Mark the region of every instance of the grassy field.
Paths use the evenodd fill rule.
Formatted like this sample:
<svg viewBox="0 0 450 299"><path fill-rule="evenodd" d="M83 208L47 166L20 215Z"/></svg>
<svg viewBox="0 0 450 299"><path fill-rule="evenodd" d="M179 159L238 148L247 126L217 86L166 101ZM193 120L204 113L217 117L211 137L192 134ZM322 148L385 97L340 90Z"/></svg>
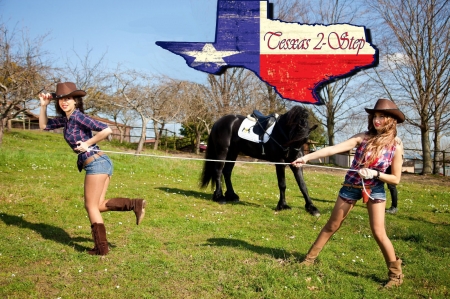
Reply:
<svg viewBox="0 0 450 299"><path fill-rule="evenodd" d="M311 167L304 168L310 195L323 216L317 218L305 213L303 200L292 175L288 173L287 201L294 209L280 212L274 210L278 200L278 191L274 167L269 165L237 164L233 176L235 189L242 199L238 203L219 205L211 200L212 190L200 190L197 186L203 162L117 154L110 154L115 168L107 197L141 197L147 200L146 218L136 227L133 212L108 212L103 214L111 250L106 257L90 256L85 251L93 247L88 218L83 206L83 174L76 169L76 157L70 150L61 135L38 132L14 131L6 133L0 152L0 298L339 298L448 298L450 285L450 181L432 177L405 176L399 186L399 214L386 216L387 232L404 263L405 282L401 287L386 291L381 287L387 280L387 270L381 253L371 235L365 206L359 202L342 227L324 249L315 267L303 268L298 265L330 215L344 172L340 171L326 171ZM104 141L101 149L113 151L125 151ZM146 154L169 155L163 152L145 151Z"/></svg>

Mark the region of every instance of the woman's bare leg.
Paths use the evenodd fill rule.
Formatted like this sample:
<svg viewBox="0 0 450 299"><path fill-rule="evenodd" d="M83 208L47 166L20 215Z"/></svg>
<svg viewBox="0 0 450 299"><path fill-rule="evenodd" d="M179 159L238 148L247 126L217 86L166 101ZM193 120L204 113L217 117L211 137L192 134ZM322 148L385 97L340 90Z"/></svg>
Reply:
<svg viewBox="0 0 450 299"><path fill-rule="evenodd" d="M370 225L373 235L381 250L386 262L395 261L396 257L394 248L391 242L386 233L385 224L385 210L386 202L374 203L370 200L367 204L369 217Z"/></svg>
<svg viewBox="0 0 450 299"><path fill-rule="evenodd" d="M347 216L354 206L357 201L351 204L345 201L340 197L338 196L334 207L331 215L328 221L322 229L314 244L321 249L326 244L331 237L340 227Z"/></svg>
<svg viewBox="0 0 450 299"><path fill-rule="evenodd" d="M102 217L100 213L105 210L104 205L105 197L107 189L109 184L110 178L107 174L97 174L93 175L86 175L85 178L84 190L85 196L85 208L88 214L89 219L91 224L96 223L103 223Z"/></svg>

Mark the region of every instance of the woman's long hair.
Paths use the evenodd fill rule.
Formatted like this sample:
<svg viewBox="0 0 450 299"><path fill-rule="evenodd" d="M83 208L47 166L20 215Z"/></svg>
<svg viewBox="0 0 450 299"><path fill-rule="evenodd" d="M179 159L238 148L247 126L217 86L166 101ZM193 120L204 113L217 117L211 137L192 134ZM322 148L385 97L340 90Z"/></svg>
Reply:
<svg viewBox="0 0 450 299"><path fill-rule="evenodd" d="M397 120L393 117L389 116L386 118L384 126L378 131L375 128L373 124L374 114L368 114L368 135L367 144L365 148L364 153L361 157L366 157L366 153L371 153L367 160L364 162L364 166L368 167L378 159L384 149L392 147L395 143L395 139L397 135Z"/></svg>
<svg viewBox="0 0 450 299"><path fill-rule="evenodd" d="M75 108L80 110L80 112L84 113L83 97L75 97L73 98L75 101ZM59 105L59 99L57 100L55 100L55 108L57 115L61 116L62 117L66 117L66 115Z"/></svg>

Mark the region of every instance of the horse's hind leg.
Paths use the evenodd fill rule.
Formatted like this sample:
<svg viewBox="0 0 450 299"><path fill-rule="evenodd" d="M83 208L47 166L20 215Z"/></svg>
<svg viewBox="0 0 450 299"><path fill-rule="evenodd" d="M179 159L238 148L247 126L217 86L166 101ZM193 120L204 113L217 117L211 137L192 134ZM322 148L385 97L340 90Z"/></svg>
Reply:
<svg viewBox="0 0 450 299"><path fill-rule="evenodd" d="M234 191L231 180L231 176L235 163L233 162L226 162L223 170L224 182L225 180L226 188L225 197L226 201L239 201L239 197ZM234 160L237 158L232 159L231 157L229 160Z"/></svg>
<svg viewBox="0 0 450 299"><path fill-rule="evenodd" d="M222 171L225 163L221 162L215 162L214 165L214 175L213 180L215 184L215 189L213 195L213 201L222 202L226 200L224 196L223 195L221 178L222 174Z"/></svg>

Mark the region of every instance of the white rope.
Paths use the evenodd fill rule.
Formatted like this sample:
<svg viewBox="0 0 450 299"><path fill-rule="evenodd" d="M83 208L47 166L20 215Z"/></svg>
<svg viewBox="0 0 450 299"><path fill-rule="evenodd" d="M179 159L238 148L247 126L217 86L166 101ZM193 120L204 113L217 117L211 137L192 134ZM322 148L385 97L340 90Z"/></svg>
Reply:
<svg viewBox="0 0 450 299"><path fill-rule="evenodd" d="M153 157L160 158L176 159L183 160L191 160L202 161L221 162L225 162L255 164L262 164L283 165L290 165L290 163L280 162L272 162L266 161L262 162L256 161L241 161L235 160L237 161L227 160L219 160L211 159L197 158L181 157L169 156L165 156L146 154L140 154L123 152L119 152L103 150L90 149L89 151L103 152L108 153L121 154L139 156Z"/></svg>
<svg viewBox="0 0 450 299"><path fill-rule="evenodd" d="M242 163L245 164L256 164L279 165L291 165L291 163L281 162L272 162L266 161L262 162L256 161L245 161L219 160L213 159L195 158L185 157L165 156L146 154L140 154L124 152L109 151L105 150L100 150L89 148L88 152L92 151L109 153L118 154L141 156L172 159L201 161L220 162ZM309 164L305 164L301 167L307 166L311 167L331 169L338 170L352 171L357 172L358 170L326 166L317 165ZM364 179L361 179L362 185L364 192L368 195L370 199L374 200L367 191L364 183Z"/></svg>

